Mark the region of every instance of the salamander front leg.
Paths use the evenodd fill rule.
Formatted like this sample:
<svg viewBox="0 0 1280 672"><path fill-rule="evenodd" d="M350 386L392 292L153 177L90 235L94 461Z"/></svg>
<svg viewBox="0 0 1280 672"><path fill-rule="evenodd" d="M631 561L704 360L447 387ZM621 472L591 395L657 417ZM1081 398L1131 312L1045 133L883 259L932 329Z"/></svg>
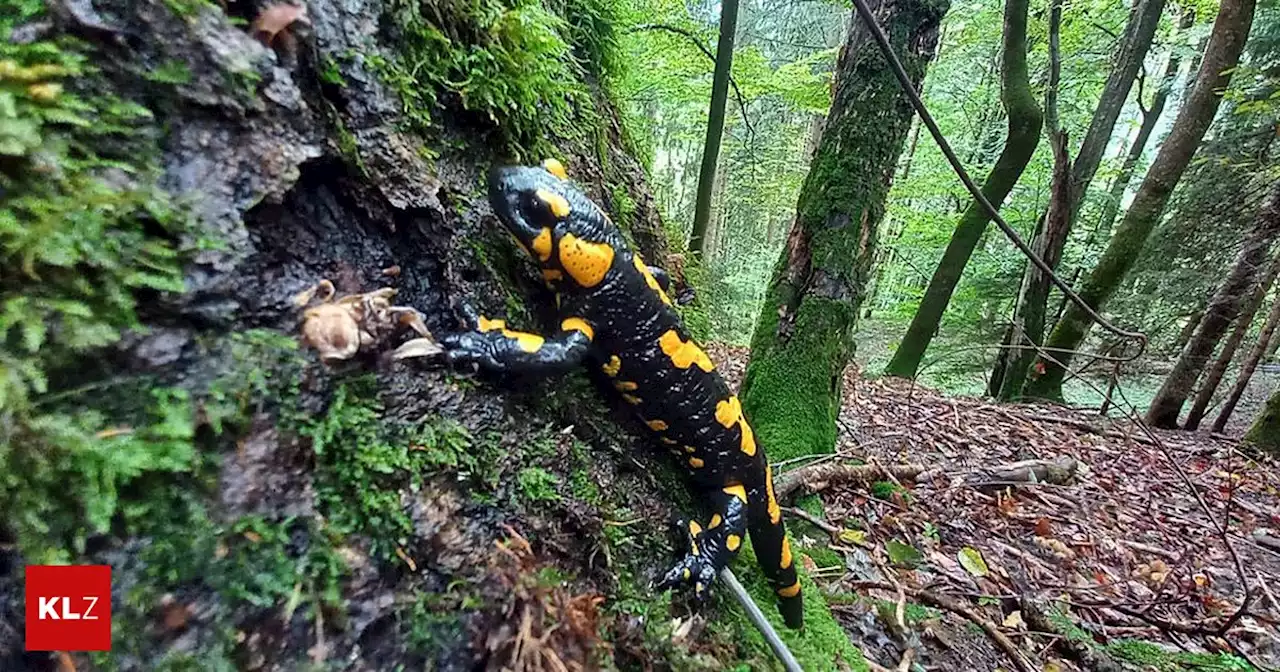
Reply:
<svg viewBox="0 0 1280 672"><path fill-rule="evenodd" d="M564 372L580 365L588 351L594 332L592 326L582 318L571 317L562 321L559 332L550 337L509 329L503 320L492 320L464 308L465 316L473 330L444 335L440 340L446 361L451 364L474 363L488 370L497 372L530 373L545 375Z"/></svg>
<svg viewBox="0 0 1280 672"><path fill-rule="evenodd" d="M682 586L692 586L696 597L700 600L705 599L719 569L730 563L737 554L747 530L746 507L746 494L743 486L732 486L715 492L712 498L715 512L705 527L694 521L689 521L685 526L687 530L686 539L688 546L685 556L675 564L658 583L658 589L667 589Z"/></svg>

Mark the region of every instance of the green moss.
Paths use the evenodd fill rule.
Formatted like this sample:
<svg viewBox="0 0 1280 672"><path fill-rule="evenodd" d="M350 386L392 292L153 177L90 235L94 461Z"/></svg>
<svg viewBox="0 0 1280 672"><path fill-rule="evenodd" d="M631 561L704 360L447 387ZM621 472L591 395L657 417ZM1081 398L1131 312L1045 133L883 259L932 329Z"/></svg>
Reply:
<svg viewBox="0 0 1280 672"><path fill-rule="evenodd" d="M1253 423L1244 440L1247 445L1262 452L1280 456L1280 391L1276 391L1270 398Z"/></svg>
<svg viewBox="0 0 1280 672"><path fill-rule="evenodd" d="M788 629L782 622L775 605L775 598L763 574L754 563L736 563L735 573L794 654L803 668L808 671L867 670L861 653L831 613L817 585L801 570L800 577L805 598L804 611L805 627L799 631ZM722 594L719 600L730 618L734 619L745 659L755 670L773 665L771 653L761 635L747 619L745 612L729 597ZM748 540L741 553L746 557L753 557Z"/></svg>
<svg viewBox="0 0 1280 672"><path fill-rule="evenodd" d="M1154 669L1163 672L1175 672L1191 669L1207 672L1251 672L1255 668L1242 659L1226 654L1201 654L1167 650L1149 642L1134 640L1118 640L1101 647L1105 652L1115 658L1140 666L1144 669Z"/></svg>
<svg viewBox="0 0 1280 672"><path fill-rule="evenodd" d="M561 497L560 490L561 485L559 478L541 467L527 467L519 472L517 476L517 483L524 499L529 502L551 502L560 501Z"/></svg>
<svg viewBox="0 0 1280 672"><path fill-rule="evenodd" d="M493 456L472 451L473 439L458 423L443 418L412 426L385 422L374 379L368 376L344 382L335 392L327 411L320 417L304 421L297 433L310 439L315 456L315 483L320 510L338 534L361 534L369 539L373 555L385 559L392 556L396 547L412 534L413 525L406 508L407 492L419 490L430 475L447 471L482 486L495 480Z"/></svg>
<svg viewBox="0 0 1280 672"><path fill-rule="evenodd" d="M536 0L452 0L431 5L433 11L422 13L423 4L409 0L395 0L389 6L389 15L399 30L398 51L389 60L370 55L370 63L401 96L406 117L418 131L430 130L439 92L456 94L465 108L489 117L502 132L510 150L521 156L529 150L546 151L542 141L547 129L569 130L574 104L583 95L578 91L579 71L566 38L571 26Z"/></svg>

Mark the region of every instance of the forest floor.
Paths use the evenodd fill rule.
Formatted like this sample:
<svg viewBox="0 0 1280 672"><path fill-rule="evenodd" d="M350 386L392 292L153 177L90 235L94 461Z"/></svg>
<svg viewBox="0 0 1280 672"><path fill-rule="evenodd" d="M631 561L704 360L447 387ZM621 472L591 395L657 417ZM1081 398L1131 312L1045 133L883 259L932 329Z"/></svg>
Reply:
<svg viewBox="0 0 1280 672"><path fill-rule="evenodd" d="M977 398L949 397L902 379L865 379L851 368L846 377L836 458L878 466L918 464L927 470L915 479L878 477L832 484L821 491L821 506L801 500L790 521L797 545L830 562L812 562L809 570L826 589L838 617L871 661L893 670L910 643L926 670L1007 670L1013 661L969 618L921 605L940 595L958 601L1030 661L1032 670L1081 668L1079 650L1124 664L1124 670L1253 669L1240 658L1214 654L1232 648L1260 666L1280 667L1280 473L1275 462L1260 462L1241 452L1233 440L1208 434L1157 430L1149 437L1133 422L1100 417L1097 413L1044 404L997 405ZM997 467L1028 460L1052 460L1074 459L1074 472L1061 484L1011 479ZM747 349L714 345L708 348L732 386L737 386L747 359ZM869 591L883 601L842 603L840 596L868 593L872 581L889 588ZM775 471L782 477L802 464L780 464ZM1235 620L1248 585L1251 602Z"/></svg>

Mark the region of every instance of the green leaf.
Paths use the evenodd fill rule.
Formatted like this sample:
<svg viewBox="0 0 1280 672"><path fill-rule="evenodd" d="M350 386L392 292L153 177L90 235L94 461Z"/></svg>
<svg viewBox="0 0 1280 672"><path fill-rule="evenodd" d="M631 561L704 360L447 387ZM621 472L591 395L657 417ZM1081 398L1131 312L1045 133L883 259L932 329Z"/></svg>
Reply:
<svg viewBox="0 0 1280 672"><path fill-rule="evenodd" d="M989 572L988 567L978 550L967 546L958 551L958 558L959 562L964 569L973 576L978 577L986 576Z"/></svg>
<svg viewBox="0 0 1280 672"><path fill-rule="evenodd" d="M923 559L922 553L912 546L895 540L889 540L886 544L886 548L890 561L895 565L903 567L914 567L920 564Z"/></svg>

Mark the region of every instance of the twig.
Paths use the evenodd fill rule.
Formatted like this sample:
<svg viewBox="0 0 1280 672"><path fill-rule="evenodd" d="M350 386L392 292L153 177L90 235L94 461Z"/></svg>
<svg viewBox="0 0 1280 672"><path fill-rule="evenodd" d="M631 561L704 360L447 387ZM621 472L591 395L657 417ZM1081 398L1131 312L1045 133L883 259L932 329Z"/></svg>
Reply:
<svg viewBox="0 0 1280 672"><path fill-rule="evenodd" d="M813 515L797 507L784 507L783 511L807 521L825 531L833 535L838 535L841 530L837 527L828 522Z"/></svg>
<svg viewBox="0 0 1280 672"><path fill-rule="evenodd" d="M754 601L736 577L728 567L720 568L719 576L721 580L734 596L743 608L749 619L761 633L776 656L788 672L803 672L803 669Z"/></svg>
<svg viewBox="0 0 1280 672"><path fill-rule="evenodd" d="M913 481L926 470L925 465L915 464L883 466L873 464L869 465L851 465L824 463L799 468L780 476L774 483L777 499L786 499L797 489L803 486L810 492L820 491L834 484L854 482L864 483L869 482L887 474L897 483L900 479Z"/></svg>
<svg viewBox="0 0 1280 672"><path fill-rule="evenodd" d="M966 618L981 628L1006 655L1020 672L1039 672L1024 657L1016 645L989 620L983 617L967 605L951 597L923 590L903 588L906 594L930 606L950 611ZM896 590L894 585L886 581L852 581L849 586L855 590L864 589Z"/></svg>
<svg viewBox="0 0 1280 672"><path fill-rule="evenodd" d="M696 46L704 55L712 61L713 66L716 62L716 56L702 41L699 37L690 30L676 26L665 24L652 23L637 25L627 32L637 32L649 30L664 31L683 36ZM747 114L746 99L735 80L730 73L729 79L740 109L744 124L751 135L755 137L755 131Z"/></svg>

